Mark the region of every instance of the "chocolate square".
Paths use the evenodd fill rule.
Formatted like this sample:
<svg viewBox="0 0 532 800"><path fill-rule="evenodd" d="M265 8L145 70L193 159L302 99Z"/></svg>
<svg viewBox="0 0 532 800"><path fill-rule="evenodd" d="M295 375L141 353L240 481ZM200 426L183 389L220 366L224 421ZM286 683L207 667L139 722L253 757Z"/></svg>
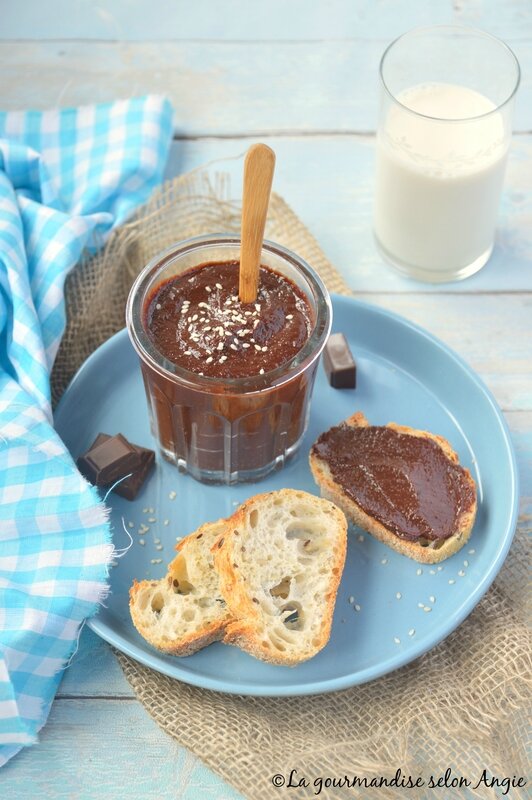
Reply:
<svg viewBox="0 0 532 800"><path fill-rule="evenodd" d="M134 500L155 463L155 455L154 451L129 442L120 434L114 437L104 433L99 433L86 453L78 458L77 465L84 477L94 484L101 487L108 487L125 475L129 476L121 481L113 488L113 492L129 500ZM103 482L101 477L102 471L95 472L93 454L96 450L97 457L101 456L100 446L111 442L111 447L114 447L114 440L118 438L124 441L134 452L136 456L135 467L128 469L121 468L121 474L116 478ZM121 441L119 450L123 451ZM118 448L113 451L117 452Z"/></svg>
<svg viewBox="0 0 532 800"><path fill-rule="evenodd" d="M336 333L330 335L323 353L323 363L330 385L334 388L356 388L356 365L345 337L342 333Z"/></svg>
<svg viewBox="0 0 532 800"><path fill-rule="evenodd" d="M131 472L135 471L140 465L141 461L139 453L120 433L106 439L97 444L81 457L82 465L78 465L85 476L94 484L98 486L105 486L110 484Z"/></svg>
<svg viewBox="0 0 532 800"><path fill-rule="evenodd" d="M134 500L155 463L155 455L154 451L134 445L139 453L141 460L140 467L127 478L114 487L113 492L129 500Z"/></svg>

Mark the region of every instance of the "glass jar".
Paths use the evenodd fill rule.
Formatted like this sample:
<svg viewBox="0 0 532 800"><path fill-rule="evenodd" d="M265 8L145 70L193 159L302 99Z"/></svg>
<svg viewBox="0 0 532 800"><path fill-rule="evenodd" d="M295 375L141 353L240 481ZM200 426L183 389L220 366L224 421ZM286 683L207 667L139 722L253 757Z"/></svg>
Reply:
<svg viewBox="0 0 532 800"><path fill-rule="evenodd" d="M258 480L282 465L297 451L307 427L312 390L319 358L330 332L332 313L329 295L320 278L303 259L278 244L264 240L261 263L292 281L304 294L310 307L312 327L309 338L295 357L262 375L234 378L204 377L166 359L155 347L146 328L146 307L157 286L199 265L239 260L240 238L233 235L214 234L190 239L176 244L154 258L142 271L131 288L126 309L126 318L129 335L139 357L147 398L152 431L163 457L198 480L205 482L228 483Z"/></svg>

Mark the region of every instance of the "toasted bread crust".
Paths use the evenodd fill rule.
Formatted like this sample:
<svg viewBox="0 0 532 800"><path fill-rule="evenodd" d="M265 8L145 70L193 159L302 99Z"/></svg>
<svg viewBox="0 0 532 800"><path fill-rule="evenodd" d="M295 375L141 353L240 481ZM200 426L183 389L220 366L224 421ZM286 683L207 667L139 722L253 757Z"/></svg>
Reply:
<svg viewBox="0 0 532 800"><path fill-rule="evenodd" d="M215 567L220 579L220 590L226 601L233 618L227 625L223 641L237 646L256 658L275 665L293 666L312 657L326 645L329 639L336 597L346 557L347 524L343 513L331 504L330 509L334 519L334 523L343 534L336 537L332 552L333 565L326 594L320 601L322 605L322 624L318 635L313 637L312 645L296 654L274 652L265 644L264 637L260 630L260 612L251 595L244 575L235 566L240 545L238 528L244 527L250 511L274 495L280 496L288 502L290 498L297 496L311 497L316 504L323 502L317 498L296 490L285 489L254 496L244 503L227 521L226 531L218 538L212 549Z"/></svg>
<svg viewBox="0 0 532 800"><path fill-rule="evenodd" d="M330 500L343 510L351 522L365 530L377 539L403 555L422 563L433 564L443 561L461 549L470 537L475 519L477 507L475 484L468 469L464 469L474 491L475 501L472 507L464 511L458 518L455 532L438 547L423 546L418 543L402 539L364 511L354 500L348 496L334 479L326 462L316 456L311 448L309 462L313 476L321 491L322 496ZM458 464L458 457L445 438L428 432L390 423L386 426L400 433L430 439L436 442L451 462ZM366 427L370 424L361 411L345 420L345 424L355 427Z"/></svg>

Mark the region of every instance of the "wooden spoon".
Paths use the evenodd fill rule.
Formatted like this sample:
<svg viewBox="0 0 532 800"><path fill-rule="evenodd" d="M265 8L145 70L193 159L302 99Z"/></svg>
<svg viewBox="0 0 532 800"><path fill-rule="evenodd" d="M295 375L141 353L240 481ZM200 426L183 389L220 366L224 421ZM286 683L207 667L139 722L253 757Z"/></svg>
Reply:
<svg viewBox="0 0 532 800"><path fill-rule="evenodd" d="M258 290L259 274L263 239L275 164L275 154L269 147L263 144L257 144L250 147L246 155L244 166L243 195L242 206L240 263L239 278L239 298L242 303L253 303L256 299Z"/></svg>

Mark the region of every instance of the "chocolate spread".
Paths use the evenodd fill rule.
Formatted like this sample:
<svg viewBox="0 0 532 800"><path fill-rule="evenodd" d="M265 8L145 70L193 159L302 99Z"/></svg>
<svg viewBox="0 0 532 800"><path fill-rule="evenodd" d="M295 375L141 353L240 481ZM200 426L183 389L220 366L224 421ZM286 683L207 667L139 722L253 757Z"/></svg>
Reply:
<svg viewBox="0 0 532 800"><path fill-rule="evenodd" d="M238 295L239 270L237 261L203 264L158 286L147 304L145 325L149 335L157 348L168 360L197 374L211 377L234 378L263 374L291 360L304 346L311 332L311 314L308 302L299 288L290 280L269 268L261 267L258 297L252 304L241 304Z"/></svg>
<svg viewBox="0 0 532 800"><path fill-rule="evenodd" d="M360 427L341 424L322 434L312 448L314 455L326 462L335 480L349 497L368 514L400 538L412 541L427 540L431 542L443 541L455 533L457 520L463 512L471 509L476 501L474 484L467 470L449 460L440 446L432 439L401 433L389 427L374 426Z"/></svg>

